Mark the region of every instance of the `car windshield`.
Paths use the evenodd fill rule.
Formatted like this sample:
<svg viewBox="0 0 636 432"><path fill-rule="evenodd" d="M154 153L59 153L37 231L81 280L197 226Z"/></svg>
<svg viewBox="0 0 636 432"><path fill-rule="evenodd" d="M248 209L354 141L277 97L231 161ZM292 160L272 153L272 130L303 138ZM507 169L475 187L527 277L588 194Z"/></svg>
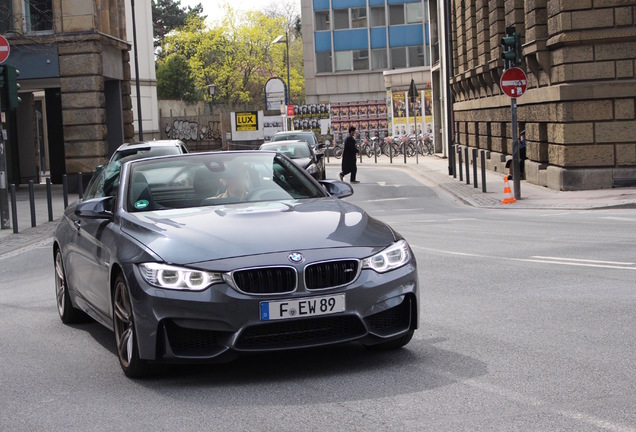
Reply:
<svg viewBox="0 0 636 432"><path fill-rule="evenodd" d="M128 156L135 155L139 158L142 158L180 154L181 152L178 146L156 146L154 147L150 146L148 147L126 148L127 149L120 150L114 153L111 161L116 161L123 158Z"/></svg>
<svg viewBox="0 0 636 432"><path fill-rule="evenodd" d="M315 143L315 138L312 133L283 133L281 134L277 134L273 137L272 141L277 142L275 141L295 140L304 141L308 143L313 146Z"/></svg>
<svg viewBox="0 0 636 432"><path fill-rule="evenodd" d="M136 161L131 164L128 192L126 204L128 211L133 212L232 204L246 202L292 200L316 198L327 196L326 192L319 186L302 170L285 158L271 152L246 152L244 153L210 153L168 158Z"/></svg>
<svg viewBox="0 0 636 432"><path fill-rule="evenodd" d="M259 148L262 150L276 151L292 159L307 158L311 158L311 153L308 146L305 142L293 143L287 143L281 142L280 144L276 143L268 143L264 144Z"/></svg>

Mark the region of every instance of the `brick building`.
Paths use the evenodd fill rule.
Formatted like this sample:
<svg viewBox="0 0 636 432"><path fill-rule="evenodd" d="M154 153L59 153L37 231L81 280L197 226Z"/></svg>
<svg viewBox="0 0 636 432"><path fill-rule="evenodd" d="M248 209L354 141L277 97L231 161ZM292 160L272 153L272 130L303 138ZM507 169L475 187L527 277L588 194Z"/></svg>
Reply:
<svg viewBox="0 0 636 432"><path fill-rule="evenodd" d="M94 171L95 167L105 162L112 151L123 142L131 140L134 135L130 79L129 52L132 46L127 42L124 0L0 0L0 32L11 42L11 55L7 62L20 69L21 101L17 110L8 114L3 128L9 130L8 164L10 181L20 183L38 179L49 172L54 182L60 182L62 174Z"/></svg>
<svg viewBox="0 0 636 432"><path fill-rule="evenodd" d="M528 74L528 90L518 101L519 131L526 129L527 142L526 179L530 182L558 190L574 190L606 188L636 184L636 119L635 110L636 88L636 2L615 0L435 0L430 6L444 13L431 17L432 40L436 53L438 45L444 45L444 14L448 11L451 36L452 71L448 80L454 99L453 110L456 143L490 151L489 168L502 171L505 160L512 152L510 110L510 99L499 91L499 79L503 71L500 42L507 26L513 26L522 33L524 61L522 67ZM443 100L442 86L436 91Z"/></svg>

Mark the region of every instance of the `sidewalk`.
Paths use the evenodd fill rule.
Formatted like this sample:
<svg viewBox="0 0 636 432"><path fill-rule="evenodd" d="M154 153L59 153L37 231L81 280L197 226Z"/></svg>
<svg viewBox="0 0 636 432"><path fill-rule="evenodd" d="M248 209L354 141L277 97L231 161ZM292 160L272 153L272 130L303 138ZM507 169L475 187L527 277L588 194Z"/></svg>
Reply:
<svg viewBox="0 0 636 432"><path fill-rule="evenodd" d="M21 185L16 188L16 205L18 220L18 234L13 234L13 223L11 213L11 205L9 201L9 217L11 228L0 230L0 255L5 254L49 238L53 235L56 227L63 214L64 208L63 192L62 185L52 185L51 189L53 218L53 222L49 222L46 192L46 184L35 184L34 189L36 224L35 228L31 226L31 215L28 185ZM69 204L78 199L78 194L69 194L68 199Z"/></svg>
<svg viewBox="0 0 636 432"><path fill-rule="evenodd" d="M377 166L405 169L414 174L419 175L466 204L479 208L538 209L553 209L574 210L617 208L636 208L636 188L621 188L583 191L556 191L522 181L520 188L521 199L512 204L502 205L501 201L504 197L504 174L486 170L486 193L482 192L481 175L481 168L478 169L478 188L474 187L472 164L470 168L470 185L466 184L466 178L460 182L458 174L456 178L448 174L449 169L448 160L439 156L434 156L419 157L417 164L415 157L407 158L406 165L402 156L394 157L392 165L387 156L378 157ZM340 168L341 161L332 157L327 165L328 178L336 178ZM376 165L374 158L362 157L362 164L358 158L358 167L367 167ZM364 177L358 174L359 179L364 183ZM513 188L512 180L509 187Z"/></svg>

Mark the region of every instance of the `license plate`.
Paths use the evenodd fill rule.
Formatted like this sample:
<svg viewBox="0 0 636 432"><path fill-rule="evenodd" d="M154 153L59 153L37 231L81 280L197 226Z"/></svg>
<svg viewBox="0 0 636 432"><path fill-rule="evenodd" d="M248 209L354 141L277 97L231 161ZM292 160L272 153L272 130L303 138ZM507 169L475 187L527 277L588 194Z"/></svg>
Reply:
<svg viewBox="0 0 636 432"><path fill-rule="evenodd" d="M260 302L260 318L262 321L269 320L276 320L309 316L314 316L331 314L345 311L345 294L340 295L317 297L289 300Z"/></svg>

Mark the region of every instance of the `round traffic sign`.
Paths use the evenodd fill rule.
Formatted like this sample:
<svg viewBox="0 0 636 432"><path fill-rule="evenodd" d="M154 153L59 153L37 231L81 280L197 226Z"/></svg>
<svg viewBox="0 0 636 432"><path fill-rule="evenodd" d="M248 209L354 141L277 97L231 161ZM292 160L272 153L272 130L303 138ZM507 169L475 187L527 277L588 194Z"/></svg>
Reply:
<svg viewBox="0 0 636 432"><path fill-rule="evenodd" d="M5 61L6 61L9 56L10 52L10 46L8 41L7 40L4 36L0 35L0 64L1 64Z"/></svg>
<svg viewBox="0 0 636 432"><path fill-rule="evenodd" d="M500 87L503 92L510 97L515 98L521 96L526 91L527 83L527 77L525 73L522 69L515 67L508 69L502 74L500 81Z"/></svg>

